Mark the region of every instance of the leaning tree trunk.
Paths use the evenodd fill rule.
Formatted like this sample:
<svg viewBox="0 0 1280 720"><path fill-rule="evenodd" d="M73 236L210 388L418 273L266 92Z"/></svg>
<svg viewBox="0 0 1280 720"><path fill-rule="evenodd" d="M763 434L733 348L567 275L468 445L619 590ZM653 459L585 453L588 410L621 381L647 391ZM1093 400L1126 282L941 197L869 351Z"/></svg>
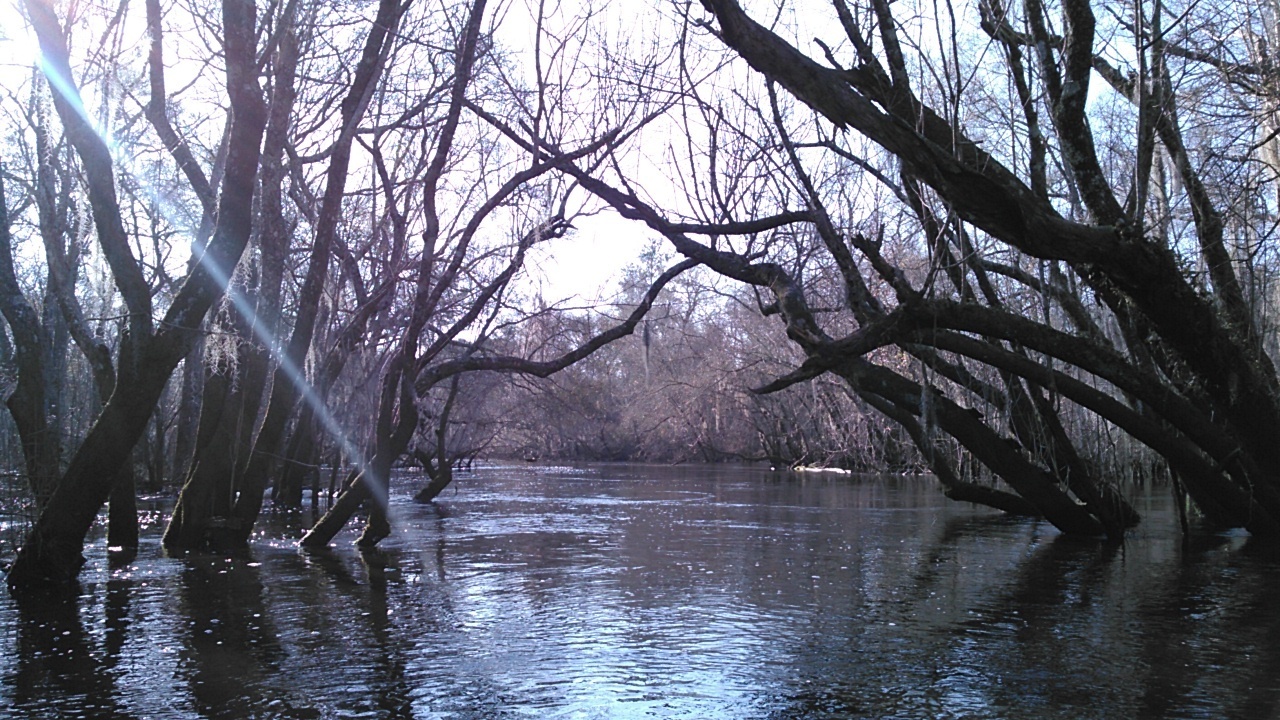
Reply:
<svg viewBox="0 0 1280 720"><path fill-rule="evenodd" d="M397 363L384 377L375 436L376 443L372 459L350 477L333 505L301 539L300 546L314 548L327 546L361 506L372 501L365 530L357 541L361 547L371 547L389 535L390 527L387 515L391 469L394 462L405 450L416 426L417 413L411 376L404 369L404 364L413 365L410 360Z"/></svg>
<svg viewBox="0 0 1280 720"><path fill-rule="evenodd" d="M36 195L40 228L48 271L45 303L46 327L56 326L54 344L65 345L68 335L83 354L90 371L92 385L100 403L104 406L115 387L116 377L110 349L91 330L75 291L76 270L82 252L74 238L80 229L71 212L70 192L73 181L69 170L70 158L62 171L55 170L51 162L47 128L42 119L37 131L38 162ZM117 472L108 507L108 546L127 549L137 548L139 535L135 484L132 463L127 463ZM66 367L54 371L51 362L46 368L48 387L58 387ZM51 427L56 435L61 431Z"/></svg>
<svg viewBox="0 0 1280 720"><path fill-rule="evenodd" d="M447 461L436 464L427 471L429 481L414 496L415 501L421 503L432 503L452 482L454 478L452 465Z"/></svg>
<svg viewBox="0 0 1280 720"><path fill-rule="evenodd" d="M14 269L9 219L2 177L0 177L0 309L13 335L18 378L16 386L5 402L18 430L28 478L38 511L46 506L53 493L59 474L59 435L49 421L45 382L47 337L38 314L22 293Z"/></svg>
<svg viewBox="0 0 1280 720"><path fill-rule="evenodd" d="M381 0L348 91L341 105L341 131L333 146L326 175L326 184L307 273L297 299L297 313L293 331L273 379L270 399L239 486L234 513L234 522L241 541L247 542L262 506L264 493L279 464L286 428L300 397L304 397L302 371L304 355L311 346L317 316L340 219L353 142L361 119L381 75L387 54L395 41L395 30L404 8L398 0Z"/></svg>
<svg viewBox="0 0 1280 720"><path fill-rule="evenodd" d="M904 407L873 393L864 391L858 394L865 402L902 426L923 455L930 468L943 486L945 496L956 501L973 503L1001 510L1009 514L1036 517L1042 517L1042 513L1032 504L1018 495L980 484L962 480L952 466L944 458L935 438L919 422L912 408Z"/></svg>
<svg viewBox="0 0 1280 720"><path fill-rule="evenodd" d="M127 462L173 372L192 347L205 314L225 289L229 272L244 251L252 224L252 202L258 166L258 150L265 124L265 110L256 76L256 8L252 0L229 0L222 5L228 95L233 109L226 177L219 200L218 225L199 266L183 283L158 329L153 328L150 312L150 292L132 255L120 217L110 153L103 140L77 111L79 102L70 72L64 36L51 7L34 1L27 2L46 60L46 72L55 76L68 97L55 93L55 107L83 163L100 244L130 310L129 336L122 345L115 391L71 460L48 503L19 552L6 580L12 590L71 585L84 561L81 553L87 532L113 487L116 471Z"/></svg>
<svg viewBox="0 0 1280 720"><path fill-rule="evenodd" d="M448 423L459 392L461 375L456 375L452 378L446 400L436 420L435 437L435 447L432 453L421 453L420 457L429 482L414 495L415 502L430 503L451 484L453 477L453 460L448 453L447 440Z"/></svg>

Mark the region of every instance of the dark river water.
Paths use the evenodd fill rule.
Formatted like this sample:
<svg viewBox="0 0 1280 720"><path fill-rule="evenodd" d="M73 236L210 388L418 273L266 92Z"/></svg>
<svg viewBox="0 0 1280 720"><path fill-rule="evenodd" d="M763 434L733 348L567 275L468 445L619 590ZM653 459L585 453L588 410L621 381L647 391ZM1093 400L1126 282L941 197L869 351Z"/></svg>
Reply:
<svg viewBox="0 0 1280 720"><path fill-rule="evenodd" d="M797 475L738 468L661 468L621 465L577 468L491 467L460 478L435 507L415 506L407 477L392 505L397 530L378 552L361 556L344 534L332 551L308 554L294 548L304 518L267 525L248 558L163 557L155 522L135 560L111 568L100 539L90 548L78 602L21 605L0 591L0 717L188 718L1280 718L1280 553L1241 537L1201 537L1182 543L1166 492L1136 493L1147 522L1122 548L1064 539L1049 526L946 501L930 479Z"/></svg>

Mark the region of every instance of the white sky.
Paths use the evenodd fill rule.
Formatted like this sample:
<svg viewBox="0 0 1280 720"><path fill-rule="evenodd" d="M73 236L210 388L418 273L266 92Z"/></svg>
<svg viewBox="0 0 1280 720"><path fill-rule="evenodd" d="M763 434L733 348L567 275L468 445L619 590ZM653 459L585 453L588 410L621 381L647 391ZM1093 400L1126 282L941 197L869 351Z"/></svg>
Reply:
<svg viewBox="0 0 1280 720"><path fill-rule="evenodd" d="M585 304L611 299L617 288L617 282L622 270L637 257L647 243L648 229L608 212L575 220L573 233L532 254L525 282L539 286L546 301ZM20 0L4 0L0 7L0 90L11 99L25 100L34 66L38 61L39 47L20 7ZM537 0L515 0L506 9L500 29L501 42L517 53L531 56L532 14L536 9ZM548 8L559 7L562 12L573 13L586 4L576 0L548 3ZM166 48L167 61L173 63L176 54L172 48ZM75 40L79 45L89 37L82 31ZM169 80L181 75L181 68L174 67ZM73 59L73 74L81 71ZM615 7L608 11L616 14L622 10ZM141 19L141 8L137 8L137 19ZM490 14L497 3L490 3ZM33 260L42 253L34 251ZM170 82L170 90L178 85Z"/></svg>
<svg viewBox="0 0 1280 720"><path fill-rule="evenodd" d="M529 261L530 280L541 285L544 298L549 302L570 301L575 297L587 304L610 300L616 289L622 270L639 256L647 244L647 232L637 224L610 213L581 219L574 222L576 231L567 237L556 240L552 253L540 252Z"/></svg>

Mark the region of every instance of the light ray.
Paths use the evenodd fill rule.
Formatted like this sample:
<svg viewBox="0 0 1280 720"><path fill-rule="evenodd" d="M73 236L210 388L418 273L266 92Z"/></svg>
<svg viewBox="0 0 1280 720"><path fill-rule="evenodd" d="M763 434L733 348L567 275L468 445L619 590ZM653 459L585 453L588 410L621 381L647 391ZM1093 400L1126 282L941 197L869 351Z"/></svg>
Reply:
<svg viewBox="0 0 1280 720"><path fill-rule="evenodd" d="M248 298L231 284L231 274L205 252L198 252L195 259L224 289L225 295L245 318L249 319L252 332L267 350L279 368L298 391L300 397L313 412L332 439L339 444L344 455L355 463L359 478L370 489L370 494L386 514L389 521L395 524L398 520L391 511L388 494L389 480L375 477L373 468L314 388L307 380L303 371L284 351L279 339L270 333ZM89 117L81 96L73 83L61 75L42 53L39 64L53 91L58 93L99 137L110 151L116 169L127 176L152 199L161 215L176 228L185 228L183 235L188 238L194 253L194 235L187 224L178 220L182 215L153 184L143 179L142 174L134 168L135 160L121 150L121 146L108 132Z"/></svg>

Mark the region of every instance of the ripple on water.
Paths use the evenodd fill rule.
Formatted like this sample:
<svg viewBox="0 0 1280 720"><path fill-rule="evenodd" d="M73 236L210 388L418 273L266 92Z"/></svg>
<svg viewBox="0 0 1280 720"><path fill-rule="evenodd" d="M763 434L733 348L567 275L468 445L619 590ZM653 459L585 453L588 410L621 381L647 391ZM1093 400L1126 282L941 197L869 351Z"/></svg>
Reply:
<svg viewBox="0 0 1280 720"><path fill-rule="evenodd" d="M83 593L75 603L24 606L0 597L0 717L520 718L1129 717L1269 717L1280 703L1280 620L1271 609L1280 583L1280 560L1237 537L1182 546L1164 494L1144 498L1148 527L1120 551L1062 540L1044 526L941 502L929 482L916 479L792 479L750 470L594 466L544 469L521 465L492 468L465 477L432 508L409 503L410 481L391 505L397 530L380 551L361 554L350 548L351 529L331 551L297 552L298 518L267 526L249 558L164 557L153 521L135 558L109 565L97 539L83 576Z"/></svg>

